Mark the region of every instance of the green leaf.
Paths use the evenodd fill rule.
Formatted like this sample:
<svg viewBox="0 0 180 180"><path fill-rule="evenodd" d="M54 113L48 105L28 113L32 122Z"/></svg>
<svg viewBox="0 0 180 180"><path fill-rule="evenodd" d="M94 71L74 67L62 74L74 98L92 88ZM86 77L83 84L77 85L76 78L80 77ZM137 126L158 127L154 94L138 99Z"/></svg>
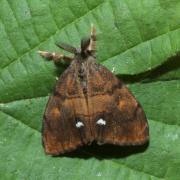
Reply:
<svg viewBox="0 0 180 180"><path fill-rule="evenodd" d="M176 0L153 0L149 1L143 0L136 1L130 0L79 0L75 1L65 0L33 0L29 1L19 0L15 1L1 0L0 5L0 155L0 179L108 179L179 179L180 175L180 81L180 34L180 2ZM49 95L55 85L56 79L64 70L66 66L55 67L52 62L46 61L37 54L37 50L60 51L55 45L58 40L78 46L81 38L89 34L91 22L97 27L97 61L113 71L123 79L140 102L146 113L150 127L150 145L140 147L92 146L81 149L77 153L60 157L53 157L45 155L41 144L41 133L42 117Z"/></svg>

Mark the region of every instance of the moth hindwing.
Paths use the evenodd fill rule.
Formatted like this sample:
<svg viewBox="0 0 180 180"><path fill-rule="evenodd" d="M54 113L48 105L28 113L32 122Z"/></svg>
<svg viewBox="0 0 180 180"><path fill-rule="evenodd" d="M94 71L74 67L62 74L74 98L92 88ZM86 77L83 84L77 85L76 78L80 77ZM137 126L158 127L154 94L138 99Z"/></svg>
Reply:
<svg viewBox="0 0 180 180"><path fill-rule="evenodd" d="M44 116L42 132L42 138L45 151L47 154L56 155L62 154L76 149L77 147L89 144L95 141L99 144L110 143L108 144L123 145L140 145L146 143L149 138L149 134L148 125L145 114L141 106L125 85L111 72L103 66L96 63L95 52L95 42L96 44L95 28L92 26L91 35L89 39L82 40L80 50L68 45L62 44L58 46L74 54L73 58L68 57L61 54L42 51L38 52L44 57L50 59L56 62L63 60L71 62L69 66L60 77L54 91L47 104Z"/></svg>

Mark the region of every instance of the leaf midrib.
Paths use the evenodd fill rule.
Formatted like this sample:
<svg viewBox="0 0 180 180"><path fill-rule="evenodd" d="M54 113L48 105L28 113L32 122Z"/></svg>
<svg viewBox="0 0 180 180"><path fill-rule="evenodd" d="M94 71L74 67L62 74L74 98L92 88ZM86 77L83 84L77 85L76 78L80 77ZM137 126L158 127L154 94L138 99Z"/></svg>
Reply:
<svg viewBox="0 0 180 180"><path fill-rule="evenodd" d="M38 99L43 98L47 98L51 95L46 95L42 96L38 96L26 98L20 99L15 99L10 101L0 102L0 106L3 105L16 102L21 101L27 100ZM149 80L145 82L141 81L143 82L138 82L141 84L145 84L156 83L161 82L165 83L163 82L176 81L180 81L180 79L176 78L178 79L165 79L153 80L151 81ZM128 86L130 84L125 84ZM131 84L132 86L133 84L134 83Z"/></svg>

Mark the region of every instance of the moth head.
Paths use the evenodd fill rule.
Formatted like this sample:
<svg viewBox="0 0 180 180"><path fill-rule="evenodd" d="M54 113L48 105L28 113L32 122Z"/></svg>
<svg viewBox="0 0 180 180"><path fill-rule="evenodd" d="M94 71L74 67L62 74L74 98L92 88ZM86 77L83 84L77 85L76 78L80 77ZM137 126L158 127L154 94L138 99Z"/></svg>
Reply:
<svg viewBox="0 0 180 180"><path fill-rule="evenodd" d="M57 43L56 45L62 49L63 49L69 52L74 54L75 58L75 59L79 59L79 60L88 58L90 56L95 56L95 49L93 49L91 39L89 38L83 38L81 41L81 46L80 48L76 48L72 46L65 43Z"/></svg>
<svg viewBox="0 0 180 180"><path fill-rule="evenodd" d="M90 56L95 56L96 44L96 33L95 35L96 31L95 28L92 24L91 28L91 32L90 37L86 38L84 38L81 40L81 44L80 48L76 48L72 46L65 43L57 43L56 45L62 49L63 49L69 52L74 54L75 58L76 59L80 60L84 60L86 59Z"/></svg>

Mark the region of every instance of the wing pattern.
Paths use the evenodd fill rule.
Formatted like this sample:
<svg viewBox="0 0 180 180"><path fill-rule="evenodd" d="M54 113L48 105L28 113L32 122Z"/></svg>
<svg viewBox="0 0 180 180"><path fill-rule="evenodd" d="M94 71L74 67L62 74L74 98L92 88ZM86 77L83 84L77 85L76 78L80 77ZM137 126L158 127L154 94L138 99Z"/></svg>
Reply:
<svg viewBox="0 0 180 180"><path fill-rule="evenodd" d="M88 91L89 89L88 100L89 110L92 124L93 128L93 132L95 132L95 140L100 144L107 143L121 145L136 145L145 143L149 139L148 124L144 112L140 105L135 98L128 89L119 79L103 66L97 64L90 66L89 74Z"/></svg>
<svg viewBox="0 0 180 180"><path fill-rule="evenodd" d="M49 99L44 116L42 135L43 145L47 154L58 155L72 150L84 145L89 144L93 141L97 141L98 144L102 144L107 143L121 145L136 145L145 143L149 139L148 124L145 115L140 105L128 89L119 79L103 66L87 61L85 64L87 70L86 75L86 82L87 92L84 93L81 81L78 75L78 64L73 62L61 76L58 81L54 93Z"/></svg>

